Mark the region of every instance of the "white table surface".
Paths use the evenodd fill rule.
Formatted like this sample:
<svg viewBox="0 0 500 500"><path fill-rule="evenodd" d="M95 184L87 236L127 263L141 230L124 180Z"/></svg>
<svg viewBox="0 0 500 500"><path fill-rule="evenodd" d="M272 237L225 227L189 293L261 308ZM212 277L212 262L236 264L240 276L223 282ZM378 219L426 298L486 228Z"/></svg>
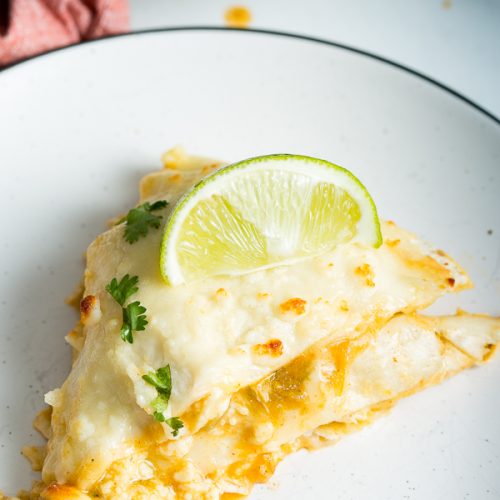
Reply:
<svg viewBox="0 0 500 500"><path fill-rule="evenodd" d="M233 5L243 5L249 8L254 18L250 27L276 30L308 35L338 42L366 50L400 63L425 74L458 91L495 115L500 117L500 0L272 0L248 0L244 1L218 0L130 0L132 30L162 27L202 25L224 26L224 10Z"/></svg>

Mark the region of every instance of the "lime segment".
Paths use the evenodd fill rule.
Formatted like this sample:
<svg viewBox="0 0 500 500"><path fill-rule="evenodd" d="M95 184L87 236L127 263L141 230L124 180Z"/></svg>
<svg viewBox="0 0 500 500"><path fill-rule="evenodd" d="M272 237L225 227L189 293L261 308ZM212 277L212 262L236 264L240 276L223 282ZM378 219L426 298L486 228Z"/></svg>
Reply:
<svg viewBox="0 0 500 500"><path fill-rule="evenodd" d="M359 241L376 247L381 244L380 226L375 206L368 192L356 177L343 168L323 160L298 155L271 155L246 160L221 169L208 176L184 195L173 209L166 224L161 251L161 273L168 284L175 285L217 275L236 275L289 262L329 251L339 244L351 241Z"/></svg>

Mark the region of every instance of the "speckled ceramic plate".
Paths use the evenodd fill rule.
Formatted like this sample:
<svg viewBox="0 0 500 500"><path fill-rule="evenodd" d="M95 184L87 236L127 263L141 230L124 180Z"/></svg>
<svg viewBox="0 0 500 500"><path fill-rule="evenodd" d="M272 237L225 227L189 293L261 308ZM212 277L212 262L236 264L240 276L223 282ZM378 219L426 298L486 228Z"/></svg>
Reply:
<svg viewBox="0 0 500 500"><path fill-rule="evenodd" d="M11 493L31 482L30 470L19 451L24 444L40 441L30 426L46 391L60 384L68 371L70 354L62 338L72 326L76 315L62 302L81 277L83 251L109 218L135 201L139 176L159 166L160 153L177 143L194 152L232 160L268 153L287 152L323 157L353 170L369 188L383 217L391 218L452 253L472 275L476 289L440 302L433 310L452 311L456 306L493 314L500 314L500 124L493 117L433 82L393 64L347 48L303 38L267 33L198 29L153 32L129 35L65 49L12 67L0 74L0 183L1 187L0 288L0 487ZM303 452L284 461L270 485L256 488L252 499L313 499L400 500L405 498L443 500L500 498L500 391L500 358L479 369L471 370L445 383L401 402L392 414L334 447L310 454Z"/></svg>

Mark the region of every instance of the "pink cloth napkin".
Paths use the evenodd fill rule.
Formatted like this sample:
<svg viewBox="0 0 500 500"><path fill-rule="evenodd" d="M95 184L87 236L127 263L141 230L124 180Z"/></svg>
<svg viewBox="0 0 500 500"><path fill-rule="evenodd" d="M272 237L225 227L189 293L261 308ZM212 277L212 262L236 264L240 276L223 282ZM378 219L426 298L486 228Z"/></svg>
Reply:
<svg viewBox="0 0 500 500"><path fill-rule="evenodd" d="M129 31L129 12L127 0L0 0L0 66L55 48L85 40L101 37L106 35Z"/></svg>

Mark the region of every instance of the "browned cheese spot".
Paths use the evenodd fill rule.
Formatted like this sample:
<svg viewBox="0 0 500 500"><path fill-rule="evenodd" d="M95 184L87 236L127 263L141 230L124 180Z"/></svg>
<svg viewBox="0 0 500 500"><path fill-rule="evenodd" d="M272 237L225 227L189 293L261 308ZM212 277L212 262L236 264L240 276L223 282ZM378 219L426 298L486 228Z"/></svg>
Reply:
<svg viewBox="0 0 500 500"><path fill-rule="evenodd" d="M280 339L270 339L267 343L263 344L258 344L253 347L254 352L259 355L266 355L274 357L280 357L283 353L283 345Z"/></svg>
<svg viewBox="0 0 500 500"><path fill-rule="evenodd" d="M297 315L301 315L305 313L305 309L307 302L300 298L292 298L280 304L280 309L282 313L292 312Z"/></svg>
<svg viewBox="0 0 500 500"><path fill-rule="evenodd" d="M83 324L87 320L92 312L92 310L95 306L97 301L96 297L92 295L88 295L81 300L80 305L81 320Z"/></svg>
<svg viewBox="0 0 500 500"><path fill-rule="evenodd" d="M372 269L370 265L366 263L364 263L364 264L356 268L355 271L356 275L360 276L365 278L365 282L367 286L372 287L376 286L375 285L374 280L374 274Z"/></svg>

